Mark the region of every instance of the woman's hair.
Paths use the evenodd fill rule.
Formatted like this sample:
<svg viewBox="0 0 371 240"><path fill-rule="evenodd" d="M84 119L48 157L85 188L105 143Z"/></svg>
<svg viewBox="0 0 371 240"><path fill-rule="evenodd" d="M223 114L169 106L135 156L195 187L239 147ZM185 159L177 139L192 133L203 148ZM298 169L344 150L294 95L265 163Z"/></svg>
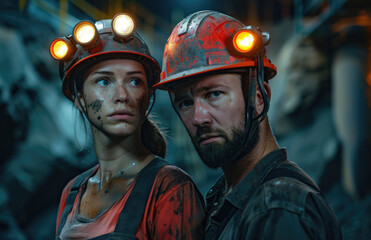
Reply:
<svg viewBox="0 0 371 240"><path fill-rule="evenodd" d="M156 123L146 117L141 128L141 139L145 147L149 149L152 153L163 158L165 158L166 152L166 141L164 135L156 124Z"/></svg>

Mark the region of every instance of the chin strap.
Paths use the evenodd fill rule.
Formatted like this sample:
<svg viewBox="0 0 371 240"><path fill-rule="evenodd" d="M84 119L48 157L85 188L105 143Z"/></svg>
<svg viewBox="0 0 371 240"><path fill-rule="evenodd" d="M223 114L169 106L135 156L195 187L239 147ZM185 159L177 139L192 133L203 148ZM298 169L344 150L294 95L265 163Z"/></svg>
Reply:
<svg viewBox="0 0 371 240"><path fill-rule="evenodd" d="M245 140L248 141L257 129L259 125L265 118L267 114L269 107L270 102L267 94L264 88L264 65L263 61L264 53L263 49L257 56L257 67L248 69L247 73L242 75L243 81L248 82L248 92L246 102L246 115L245 126L247 139ZM255 109L256 86L258 86L263 98L264 107L261 113L258 115Z"/></svg>
<svg viewBox="0 0 371 240"><path fill-rule="evenodd" d="M270 103L269 97L265 91L264 86L265 77L264 72L264 64L263 59L265 52L264 48L261 52L259 52L257 60L258 64L257 65L257 80L259 88L263 98L264 107L261 113L257 118L261 118L259 121L260 124L265 118L269 109Z"/></svg>
<svg viewBox="0 0 371 240"><path fill-rule="evenodd" d="M146 119L148 117L150 113L153 108L155 101L155 90L153 90L152 99L153 99L149 108L149 109L146 114L145 117Z"/></svg>

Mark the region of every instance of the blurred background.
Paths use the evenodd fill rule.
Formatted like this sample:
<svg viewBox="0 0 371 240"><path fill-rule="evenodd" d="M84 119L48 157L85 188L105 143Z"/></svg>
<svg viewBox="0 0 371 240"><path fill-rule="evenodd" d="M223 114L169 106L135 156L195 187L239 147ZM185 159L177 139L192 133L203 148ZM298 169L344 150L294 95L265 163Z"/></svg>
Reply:
<svg viewBox="0 0 371 240"><path fill-rule="evenodd" d="M124 1L114 0L1 0L0 5L0 212L0 239L54 239L56 214L61 191L70 179L96 163L89 136L85 136L80 117L73 105L62 94L57 62L52 59L49 53L49 45L54 38L70 34L74 25L80 20L97 20L111 18L118 12L130 12L135 18L138 31L147 42L155 58L161 63L163 47L174 26L186 16L198 10L217 10L237 18L245 24L257 26L271 33L271 43L267 49L267 55L278 68L278 75L270 82L272 89L272 98L269 116L273 130L281 147L286 147L289 158L303 168L320 186L340 221L344 239L371 239L371 74L370 67L371 2L367 0L172 0L128 0ZM166 93L157 91L155 107L151 113L167 134L168 147L167 160L188 171L204 194L222 172L206 169L199 159L181 122L173 111Z"/></svg>

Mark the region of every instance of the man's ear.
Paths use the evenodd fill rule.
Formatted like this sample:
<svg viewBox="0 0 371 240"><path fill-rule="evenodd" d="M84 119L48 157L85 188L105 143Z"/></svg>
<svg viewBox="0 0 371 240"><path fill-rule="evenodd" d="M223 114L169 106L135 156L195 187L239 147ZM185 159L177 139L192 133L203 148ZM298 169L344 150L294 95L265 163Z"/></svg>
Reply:
<svg viewBox="0 0 371 240"><path fill-rule="evenodd" d="M76 97L74 99L75 106L79 109L80 112L84 112L82 110L82 108L86 109L85 106L85 102L83 97L81 93L79 92L78 92ZM81 106L80 104L81 102Z"/></svg>
<svg viewBox="0 0 371 240"><path fill-rule="evenodd" d="M257 114L261 114L262 110L263 112L264 105L263 96L260 90L258 85L257 84L256 91L255 108L257 112ZM271 90L269 85L265 80L264 83L264 90L267 95L270 101L271 97Z"/></svg>

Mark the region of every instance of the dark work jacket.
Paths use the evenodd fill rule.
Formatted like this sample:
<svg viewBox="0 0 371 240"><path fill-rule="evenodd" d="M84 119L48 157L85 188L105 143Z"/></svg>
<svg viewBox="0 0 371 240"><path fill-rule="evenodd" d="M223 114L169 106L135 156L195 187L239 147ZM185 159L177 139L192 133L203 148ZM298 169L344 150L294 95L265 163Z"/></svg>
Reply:
<svg viewBox="0 0 371 240"><path fill-rule="evenodd" d="M225 176L220 177L216 183L206 195L208 220L206 231L206 239L267 239L271 240L280 239L342 239L339 223L335 215L316 185L295 163L288 161L285 149L279 149L268 154L260 161L227 196L224 196L225 186ZM289 168L292 175L279 170Z"/></svg>

